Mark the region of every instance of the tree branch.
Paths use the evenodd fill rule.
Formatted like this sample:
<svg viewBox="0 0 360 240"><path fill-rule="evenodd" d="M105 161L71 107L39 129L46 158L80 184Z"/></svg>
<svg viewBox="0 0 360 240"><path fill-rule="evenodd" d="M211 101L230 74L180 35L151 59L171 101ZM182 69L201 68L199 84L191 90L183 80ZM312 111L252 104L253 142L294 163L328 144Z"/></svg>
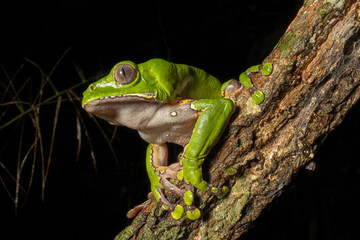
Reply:
<svg viewBox="0 0 360 240"><path fill-rule="evenodd" d="M210 167L203 169L209 172L209 182L215 185L228 185L231 190L228 196L221 200L208 194L198 191L198 205L203 214L202 220L190 221L186 219L175 220L154 201L138 215L131 225L118 235L116 239L236 239L248 230L250 225L273 199L281 194L282 190L291 180L293 175L312 159L320 144L335 127L340 124L345 115L360 97L360 2L353 0L307 0L275 48L265 61L273 63L273 73L267 77L257 75L253 81L266 95L266 101L259 106L252 102L248 92L244 92L239 98L237 104L239 110L234 117L226 135L223 144L213 151L213 158L208 157L207 162Z"/></svg>

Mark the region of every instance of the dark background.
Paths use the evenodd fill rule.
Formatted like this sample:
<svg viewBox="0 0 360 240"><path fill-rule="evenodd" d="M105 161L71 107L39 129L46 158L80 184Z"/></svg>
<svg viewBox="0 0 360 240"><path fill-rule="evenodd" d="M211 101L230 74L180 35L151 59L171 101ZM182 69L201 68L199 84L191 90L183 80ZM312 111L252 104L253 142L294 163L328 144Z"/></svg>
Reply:
<svg viewBox="0 0 360 240"><path fill-rule="evenodd" d="M0 61L2 68L1 83L5 82L5 72L12 76L23 63L23 68L16 78L20 85L29 77L34 81L30 92L34 92L42 73L48 74L65 51L70 48L51 76L55 85L61 90L80 82L79 71L89 78L104 74L118 61L129 60L140 62L156 57L200 67L225 81L238 76L246 67L259 63L270 53L302 4L300 0L251 1L226 0L222 1L110 1L19 1L8 1L0 9L1 38ZM2 219L7 222L0 227L0 239L111 239L132 221L124 217L128 209L144 201L149 188L144 162L146 143L139 138L136 132L122 128L117 129L116 137L112 143L118 160L114 159L108 145L96 126L83 111L83 118L89 131L96 158L96 173L89 154L90 148L84 137L79 158L76 158L76 119L73 104L64 101L61 109L50 170L46 186L45 201L41 201L41 164L36 162L35 175L31 192L27 197L21 198L21 207L15 217L14 204L0 184L0 210ZM354 239L358 234L359 217L360 165L357 153L359 142L359 103L351 111L340 126L332 132L320 148L314 160L318 164L314 172L302 170L287 188L285 193L268 208L259 218L244 239ZM0 132L2 148L0 159L13 172L19 148L18 130L12 130L21 125L14 125ZM44 106L42 110L42 131L48 140L54 116L54 107ZM98 120L110 139L113 128L103 121ZM0 174L12 193L14 189L2 168ZM87 83L74 90L80 96ZM24 145L33 136L29 134L23 137ZM25 59L35 62L42 70L40 71ZM4 146L3 141L11 135L12 139Z"/></svg>

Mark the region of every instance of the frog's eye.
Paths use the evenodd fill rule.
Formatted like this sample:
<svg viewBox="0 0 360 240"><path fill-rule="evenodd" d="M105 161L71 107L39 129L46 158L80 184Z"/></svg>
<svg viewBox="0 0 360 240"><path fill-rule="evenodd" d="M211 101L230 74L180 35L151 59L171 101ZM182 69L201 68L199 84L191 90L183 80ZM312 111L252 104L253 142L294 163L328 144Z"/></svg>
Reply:
<svg viewBox="0 0 360 240"><path fill-rule="evenodd" d="M132 65L128 64L121 64L117 66L114 73L114 77L116 81L119 85L124 85L128 84L132 82L136 79L137 75L137 69L135 69Z"/></svg>

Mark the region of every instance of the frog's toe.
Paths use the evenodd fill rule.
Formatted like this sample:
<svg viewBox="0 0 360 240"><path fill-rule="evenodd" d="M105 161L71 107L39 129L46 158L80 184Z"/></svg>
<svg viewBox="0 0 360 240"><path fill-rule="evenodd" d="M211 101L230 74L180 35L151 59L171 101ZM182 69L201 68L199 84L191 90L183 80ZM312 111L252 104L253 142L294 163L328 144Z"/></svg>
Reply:
<svg viewBox="0 0 360 240"><path fill-rule="evenodd" d="M220 188L212 187L211 189L211 193L212 193L218 197L220 199L224 198L227 194L229 192L229 188L226 186L224 186Z"/></svg>
<svg viewBox="0 0 360 240"><path fill-rule="evenodd" d="M267 76L271 74L273 69L273 67L271 63L269 62L267 63L266 63L261 66L261 70L260 71L262 75Z"/></svg>
<svg viewBox="0 0 360 240"><path fill-rule="evenodd" d="M171 212L172 217L177 220L181 218L184 214L184 208L180 205L176 205L175 209L173 209L175 210Z"/></svg>
<svg viewBox="0 0 360 240"><path fill-rule="evenodd" d="M186 205L189 206L193 205L194 199L194 194L193 192L188 190L188 192L187 190L184 194L184 197L183 198Z"/></svg>
<svg viewBox="0 0 360 240"><path fill-rule="evenodd" d="M196 220L200 218L201 217L201 213L199 209L198 208L194 208L196 209L192 211L188 210L186 213L187 217L191 220Z"/></svg>
<svg viewBox="0 0 360 240"><path fill-rule="evenodd" d="M255 90L253 94L252 95L252 100L257 104L259 104L263 102L265 97L264 98L264 94L263 92L259 90Z"/></svg>
<svg viewBox="0 0 360 240"><path fill-rule="evenodd" d="M227 186L223 186L222 189L222 193L220 195L216 196L220 199L224 198L228 193L229 192L229 188Z"/></svg>
<svg viewBox="0 0 360 240"><path fill-rule="evenodd" d="M138 212L142 210L145 206L141 205L138 205L128 211L126 215L127 218L134 218L137 214Z"/></svg>

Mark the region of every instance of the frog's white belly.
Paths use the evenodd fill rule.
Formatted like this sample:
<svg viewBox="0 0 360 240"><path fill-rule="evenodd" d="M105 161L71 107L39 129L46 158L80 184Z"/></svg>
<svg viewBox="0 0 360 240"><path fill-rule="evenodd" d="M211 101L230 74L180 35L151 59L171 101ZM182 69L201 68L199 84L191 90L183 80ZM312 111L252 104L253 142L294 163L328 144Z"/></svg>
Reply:
<svg viewBox="0 0 360 240"><path fill-rule="evenodd" d="M177 105L168 105L164 104L155 111L149 114L152 115L149 119L148 124L143 128L138 129L140 136L146 141L150 143L154 143L158 144L168 142L175 143L184 146L188 143L192 135L195 124L200 113L190 108L190 102L187 103L179 106Z"/></svg>
<svg viewBox="0 0 360 240"><path fill-rule="evenodd" d="M197 119L200 113L190 107L191 102L189 101L183 103L169 104L152 101L145 101L108 102L107 104L96 104L88 107L87 111L91 112L99 117L104 119L115 125L122 125L137 130L142 138L146 141L153 144L159 144L169 142L184 146L189 142Z"/></svg>

